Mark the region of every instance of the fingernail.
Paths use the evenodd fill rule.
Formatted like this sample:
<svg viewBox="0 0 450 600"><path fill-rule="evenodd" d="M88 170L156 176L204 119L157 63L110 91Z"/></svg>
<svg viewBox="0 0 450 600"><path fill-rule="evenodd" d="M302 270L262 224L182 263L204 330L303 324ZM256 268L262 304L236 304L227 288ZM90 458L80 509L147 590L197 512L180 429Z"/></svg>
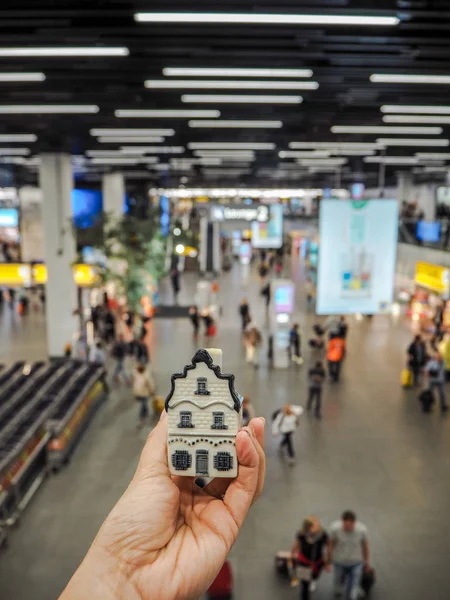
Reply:
<svg viewBox="0 0 450 600"><path fill-rule="evenodd" d="M260 417L260 419L263 423L264 427L265 426L266 420L264 417Z"/></svg>

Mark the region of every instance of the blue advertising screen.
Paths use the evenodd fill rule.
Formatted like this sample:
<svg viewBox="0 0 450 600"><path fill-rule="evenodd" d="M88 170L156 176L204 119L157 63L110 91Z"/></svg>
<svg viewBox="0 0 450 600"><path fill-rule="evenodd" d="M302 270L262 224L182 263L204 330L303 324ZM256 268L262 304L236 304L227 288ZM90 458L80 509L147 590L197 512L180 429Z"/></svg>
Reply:
<svg viewBox="0 0 450 600"><path fill-rule="evenodd" d="M416 235L417 239L423 242L428 243L436 243L440 241L441 228L441 224L438 222L433 222L419 221L417 224Z"/></svg>
<svg viewBox="0 0 450 600"><path fill-rule="evenodd" d="M74 223L79 229L86 229L96 224L100 218L103 208L102 192L85 189L74 189L72 192L72 207Z"/></svg>
<svg viewBox="0 0 450 600"><path fill-rule="evenodd" d="M317 293L317 313L322 315L335 314L374 314L389 311L393 297L398 227L398 204L396 200L381 200L360 201L322 200L320 210L320 240Z"/></svg>
<svg viewBox="0 0 450 600"><path fill-rule="evenodd" d="M18 227L19 217L18 210L14 208L0 208L0 227Z"/></svg>

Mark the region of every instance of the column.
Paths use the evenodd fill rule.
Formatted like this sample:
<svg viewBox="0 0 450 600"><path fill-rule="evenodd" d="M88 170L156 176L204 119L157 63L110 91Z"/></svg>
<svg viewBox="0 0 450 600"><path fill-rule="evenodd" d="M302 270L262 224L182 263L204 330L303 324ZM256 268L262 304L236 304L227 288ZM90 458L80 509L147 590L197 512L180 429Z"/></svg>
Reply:
<svg viewBox="0 0 450 600"><path fill-rule="evenodd" d="M412 202L415 198L412 198L413 190L413 176L411 172L397 172L397 197L400 204L404 201L408 202Z"/></svg>
<svg viewBox="0 0 450 600"><path fill-rule="evenodd" d="M46 317L48 353L51 358L63 356L65 344L73 342L74 335L78 330L79 322L77 317L73 314L77 306L77 294L72 271L72 265L76 257L76 243L71 226L72 213L71 198L73 184L72 177L71 156L67 154L46 153L41 155L40 176L40 184L43 195L43 220L45 261L47 268L48 280L46 286Z"/></svg>
<svg viewBox="0 0 450 600"><path fill-rule="evenodd" d="M103 209L104 213L110 213L114 218L118 219L123 216L124 212L125 192L125 184L123 175L120 173L110 173L104 175L102 180L103 202Z"/></svg>

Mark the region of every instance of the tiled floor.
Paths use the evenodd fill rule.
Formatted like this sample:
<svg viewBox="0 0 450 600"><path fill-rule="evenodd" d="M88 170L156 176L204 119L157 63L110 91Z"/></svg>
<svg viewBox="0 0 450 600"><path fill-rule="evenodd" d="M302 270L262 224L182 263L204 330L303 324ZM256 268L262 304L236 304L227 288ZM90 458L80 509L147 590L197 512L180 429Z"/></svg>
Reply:
<svg viewBox="0 0 450 600"><path fill-rule="evenodd" d="M379 580L372 597L379 600L447 600L450 596L450 538L447 525L450 503L450 417L443 418L437 413L427 416L419 412L415 392L404 392L398 383L409 333L404 323L397 323L388 316L359 322L351 318L348 356L340 384L326 385L324 417L320 424L305 415L296 436L297 464L290 468L281 459L268 429L266 436L267 458L267 481L264 494L252 511L230 557L234 567L237 599L281 600L298 597L298 593L276 578L272 568L275 551L288 547L304 516L315 514L328 524L347 508L353 508L369 528L373 559ZM9 550L0 554L0 599L5 600L48 600L56 598L80 560L106 514L130 480L147 432L136 433L137 409L127 389L115 390L107 404L100 410L67 468L45 483L23 517L19 528L11 534ZM258 412L269 420L273 411L287 401L304 405L306 386L305 367L273 372L264 363L258 371L242 362L237 306L244 294L248 297L257 321L264 323L262 301L255 276L244 282L238 266L222 279L222 312L217 343L224 349L224 369L235 373L238 390L250 395ZM161 395L167 391L169 375L183 366L194 352L190 324L187 320L161 321L152 324L153 364ZM0 359L24 357L35 360L45 354L42 338L44 325L39 318L29 317L29 325L2 316ZM323 600L331 597L331 578L326 574L313 598ZM179 302L191 302L192 279L187 277ZM297 317L308 332L316 318L299 312ZM301 268L294 266L294 279L301 280ZM302 293L298 294L298 308L304 304Z"/></svg>

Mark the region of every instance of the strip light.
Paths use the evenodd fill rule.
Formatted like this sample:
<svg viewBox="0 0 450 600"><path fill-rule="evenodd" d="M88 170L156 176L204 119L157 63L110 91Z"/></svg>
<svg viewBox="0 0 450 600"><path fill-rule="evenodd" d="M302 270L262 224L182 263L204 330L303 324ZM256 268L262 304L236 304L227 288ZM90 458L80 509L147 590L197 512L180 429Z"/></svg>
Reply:
<svg viewBox="0 0 450 600"><path fill-rule="evenodd" d="M25 72L21 73L0 73L0 82L40 82L45 81L46 78L44 73L40 72Z"/></svg>
<svg viewBox="0 0 450 600"><path fill-rule="evenodd" d="M144 164L154 164L160 161L157 157L96 157L91 158L91 164L95 164L99 165L101 164L105 165L112 164L110 165L119 164L131 165Z"/></svg>
<svg viewBox="0 0 450 600"><path fill-rule="evenodd" d="M0 114L94 114L99 112L99 107L96 105L0 105Z"/></svg>
<svg viewBox="0 0 450 600"><path fill-rule="evenodd" d="M300 96L272 95L194 95L186 94L181 97L182 102L187 103L209 103L213 104L218 103L240 103L263 104L300 104L304 99Z"/></svg>
<svg viewBox="0 0 450 600"><path fill-rule="evenodd" d="M90 136L134 136L138 137L153 136L171 136L175 135L175 129L90 129Z"/></svg>
<svg viewBox="0 0 450 600"><path fill-rule="evenodd" d="M438 138L434 139L412 138L380 138L376 141L385 146L439 146L446 147L450 145L449 139L444 139Z"/></svg>
<svg viewBox="0 0 450 600"><path fill-rule="evenodd" d="M383 149L382 145L376 142L338 142L330 141L328 142L290 142L288 147L294 150L299 149L331 149L341 150L348 149L361 150L365 149L372 150Z"/></svg>
<svg viewBox="0 0 450 600"><path fill-rule="evenodd" d="M185 148L181 146L121 146L120 152L125 153L136 153L134 152L149 153L166 154L185 153Z"/></svg>
<svg viewBox="0 0 450 600"><path fill-rule="evenodd" d="M149 144L157 143L161 143L165 141L165 137L148 137L150 136L140 138L131 136L107 136L98 138L97 141L100 143L112 144L112 143L116 144L125 143L123 144L132 143L151 143Z"/></svg>
<svg viewBox="0 0 450 600"><path fill-rule="evenodd" d="M193 142L188 144L188 148L192 150L274 150L276 146L274 143L240 142Z"/></svg>
<svg viewBox="0 0 450 600"><path fill-rule="evenodd" d="M115 158L113 157L119 158L123 156L123 153L118 150L86 150L86 156L91 157L106 157ZM141 151L135 151L133 154L137 156L142 156L144 153Z"/></svg>
<svg viewBox="0 0 450 600"><path fill-rule="evenodd" d="M328 159L297 159L297 163L303 166L341 166L347 164L348 160L347 158L337 158L333 159L333 158Z"/></svg>
<svg viewBox="0 0 450 600"><path fill-rule="evenodd" d="M0 146L0 155L19 156L26 156L30 154L30 150L25 148L1 148Z"/></svg>
<svg viewBox="0 0 450 600"><path fill-rule="evenodd" d="M316 90L320 85L316 82L278 81L232 80L173 80L163 79L161 80L149 80L145 81L145 87L149 89L215 89L219 90L224 89L272 90Z"/></svg>
<svg viewBox="0 0 450 600"><path fill-rule="evenodd" d="M181 166L204 165L215 166L220 166L222 163L222 159L213 157L202 157L198 158L174 158L170 159L169 163L174 167Z"/></svg>
<svg viewBox="0 0 450 600"><path fill-rule="evenodd" d="M129 49L125 47L65 47L30 47L0 48L0 57L16 58L31 57L53 57L57 58L70 57L100 57L129 56Z"/></svg>
<svg viewBox="0 0 450 600"><path fill-rule="evenodd" d="M34 142L37 140L37 136L34 134L0 134L0 143L4 143L19 142L21 143Z"/></svg>
<svg viewBox="0 0 450 600"><path fill-rule="evenodd" d="M163 75L171 77L173 76L180 77L186 76L203 77L282 77L290 78L299 77L311 78L314 72L310 69L299 69L255 68L212 68L168 67L163 69Z"/></svg>
<svg viewBox="0 0 450 600"><path fill-rule="evenodd" d="M194 156L201 157L206 157L225 158L235 160L242 159L255 160L255 153L251 151L235 151L229 150L231 151L193 151Z"/></svg>
<svg viewBox="0 0 450 600"><path fill-rule="evenodd" d="M384 113L401 113L424 114L450 114L450 106L442 106L412 105L384 105L379 109Z"/></svg>
<svg viewBox="0 0 450 600"><path fill-rule="evenodd" d="M440 75L422 74L418 75L408 74L372 74L370 77L370 81L376 83L400 83L423 84L450 84L450 75Z"/></svg>
<svg viewBox="0 0 450 600"><path fill-rule="evenodd" d="M141 117L145 118L149 117L158 118L216 118L220 117L220 111L216 110L161 110L157 109L143 110L138 109L136 110L120 109L115 111L115 116L119 118L137 118Z"/></svg>
<svg viewBox="0 0 450 600"><path fill-rule="evenodd" d="M218 169L216 168L205 168L203 171L204 175L217 176L231 176L236 175L249 174L252 172L251 169L231 168Z"/></svg>
<svg viewBox="0 0 450 600"><path fill-rule="evenodd" d="M420 159L429 160L450 160L450 153L433 153L419 152L414 155Z"/></svg>
<svg viewBox="0 0 450 600"><path fill-rule="evenodd" d="M388 157L376 156L373 157L367 157L362 160L367 163L375 163L391 165L413 165L418 163L418 157L390 156Z"/></svg>
<svg viewBox="0 0 450 600"><path fill-rule="evenodd" d="M331 154L331 150L317 150L309 151L279 151L279 157L283 159L288 158L312 158L316 157L317 158L321 157L323 158L327 157Z"/></svg>
<svg viewBox="0 0 450 600"><path fill-rule="evenodd" d="M198 120L192 120L187 124L192 128L283 128L283 122L275 120L270 121L256 120L251 121L243 120L224 120L220 121Z"/></svg>
<svg viewBox="0 0 450 600"><path fill-rule="evenodd" d="M385 133L392 134L402 134L407 135L411 134L420 135L439 135L443 132L442 128L436 127L401 127L379 126L334 126L330 128L333 134L381 134Z"/></svg>
<svg viewBox="0 0 450 600"><path fill-rule="evenodd" d="M399 22L399 18L395 16L364 16L313 14L274 14L242 13L185 13L177 12L173 13L165 12L157 13L144 12L135 14L136 22L153 23L179 23L183 24L194 23L203 23L212 24L216 23L231 24L304 25L334 25L365 26L396 26Z"/></svg>
<svg viewBox="0 0 450 600"><path fill-rule="evenodd" d="M415 115L387 115L383 116L383 121L387 123L411 123L450 124L450 116L434 115Z"/></svg>

